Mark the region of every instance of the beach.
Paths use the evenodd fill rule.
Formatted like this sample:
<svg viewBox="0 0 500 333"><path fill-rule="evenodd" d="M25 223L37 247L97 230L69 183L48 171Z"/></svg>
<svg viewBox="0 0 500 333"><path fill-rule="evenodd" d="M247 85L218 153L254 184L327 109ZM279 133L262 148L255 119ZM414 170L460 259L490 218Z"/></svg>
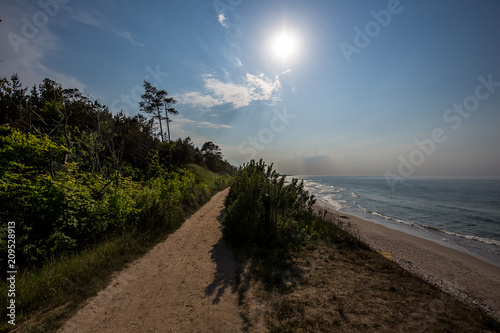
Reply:
<svg viewBox="0 0 500 333"><path fill-rule="evenodd" d="M317 210L326 210L329 216L337 218L343 226L356 234L374 250L391 252L394 261L407 270L426 281L437 287L443 292L460 300L468 305L476 307L500 321L500 268L478 259L468 254L446 246L396 230L347 214L328 208L316 205Z"/></svg>

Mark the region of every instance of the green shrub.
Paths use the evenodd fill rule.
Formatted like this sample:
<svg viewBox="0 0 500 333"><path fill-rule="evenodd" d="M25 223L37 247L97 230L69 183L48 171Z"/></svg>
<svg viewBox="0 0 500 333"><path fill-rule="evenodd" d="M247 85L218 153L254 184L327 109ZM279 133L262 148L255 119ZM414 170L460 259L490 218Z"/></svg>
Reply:
<svg viewBox="0 0 500 333"><path fill-rule="evenodd" d="M192 205L196 199L196 195L195 191L197 187L194 174L188 171L180 169L176 172L162 173L157 177L152 179L147 182L137 199L136 208L137 212L136 217L136 222L141 229L154 229L160 227L168 227L168 225L180 212L180 204Z"/></svg>
<svg viewBox="0 0 500 333"><path fill-rule="evenodd" d="M296 178L287 184L285 176L281 176L272 168L272 164L268 166L261 160L257 163L253 160L240 169L225 200L226 214L222 222L224 235L226 239L234 244L254 244L261 247L268 248L283 246L288 247L301 246L309 237L314 236L314 228L315 218L312 208L315 202L314 197L304 190L303 182L299 183Z"/></svg>
<svg viewBox="0 0 500 333"><path fill-rule="evenodd" d="M152 153L152 173L156 176L143 185L117 173L108 178L98 174L82 171L77 163L67 163L59 168L58 173L52 170L53 158L62 158L66 150L46 137L28 134L3 126L0 131L0 186L0 268L4 265L6 246L7 223L13 220L16 224L16 233L17 265L25 269L34 266L40 266L48 260L62 255L75 253L107 238L122 234L128 229L136 228L154 230L159 227L168 226L180 213L180 204L191 206L197 205L200 192L205 197L210 196L205 184L197 184L194 174L184 169L168 172L157 162L157 154Z"/></svg>

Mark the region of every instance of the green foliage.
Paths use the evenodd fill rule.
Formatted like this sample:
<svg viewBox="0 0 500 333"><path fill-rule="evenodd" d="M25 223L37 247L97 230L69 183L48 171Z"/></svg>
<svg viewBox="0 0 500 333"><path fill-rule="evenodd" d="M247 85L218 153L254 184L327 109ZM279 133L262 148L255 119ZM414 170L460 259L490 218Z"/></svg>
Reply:
<svg viewBox="0 0 500 333"><path fill-rule="evenodd" d="M53 80L46 79L38 87L34 86L30 93L23 87L17 75L13 75L10 80L3 77L0 81L0 267L5 261L7 222L16 221L17 247L17 264L24 268L43 265L47 260L66 254L72 254L129 230L139 229L153 232L158 228L169 227L180 215L180 207L196 207L212 193L226 186L230 178L223 174L216 175L200 166L198 171L207 173L209 177L200 177L181 167L194 162L222 171L233 169L222 157L220 150L213 143L202 152L188 138L161 144L154 133L154 122L141 115L129 117L120 112L113 116L106 106L81 94L77 89L65 89ZM176 102L164 92L148 85L153 100L145 100L141 107L161 119L178 112L170 107ZM159 114L160 108L166 112L164 117Z"/></svg>
<svg viewBox="0 0 500 333"><path fill-rule="evenodd" d="M71 299L72 281L82 281L79 275L94 276L92 267L83 262L53 274L50 268L87 252L92 253L94 249L127 237L134 237L135 247L140 248L143 240L153 240L178 226L185 216L193 212L215 192L228 185L233 167L223 159L220 150L214 145L209 152L195 147L190 138L171 141L168 125L168 116L178 112L171 106L176 102L163 91L151 90L159 93L159 105L145 106L154 119L150 119L140 114L130 117L120 113L113 115L105 105L81 94L77 89L66 89L48 78L28 93L27 88L23 88L18 76L14 74L10 80L0 77L0 276L4 282L0 284L0 290L6 290L5 274L8 222L13 221L16 225L16 268L19 272L19 312L20 316L36 308L45 307L45 300L49 298L54 306L61 292ZM168 142L161 143L155 131L155 120L167 120ZM111 255L114 261L128 251L128 245L119 245L119 254ZM0 298L0 315L5 316L6 305L4 299ZM49 271L41 284L37 281L48 266ZM102 269L107 259L94 259ZM205 169L209 163L218 174ZM30 281L27 288L22 281Z"/></svg>
<svg viewBox="0 0 500 333"><path fill-rule="evenodd" d="M194 190L196 187L195 176L188 171L180 169L176 172L164 173L148 181L137 198L136 205L138 213L136 215L136 222L141 229L155 230L160 227L168 227L171 222L180 215L180 204L191 205L194 201Z"/></svg>
<svg viewBox="0 0 500 333"><path fill-rule="evenodd" d="M232 244L254 244L262 248L285 247L296 247L301 245L308 239L315 236L315 217L311 208L315 202L314 198L305 191L303 183L294 178L288 185L284 176L280 176L271 166L267 166L261 159L258 163L253 160L241 169L235 178L225 202L227 212L222 222L224 235Z"/></svg>
<svg viewBox="0 0 500 333"><path fill-rule="evenodd" d="M65 172L59 174L55 180L45 174L34 176L22 174L5 173L0 180L0 200L3 204L3 208L0 212L1 227L0 232L2 236L0 243L1 249L6 249L4 242L7 221L14 221L18 224L16 232L18 236L17 245L18 250L17 263L22 267L34 265L38 266L49 258L67 253L72 253L101 240L106 236L122 231L137 212L135 201L139 191L140 185L125 178L121 179L118 183L109 184L107 180L99 176L77 172L76 164L67 164ZM5 255L0 258L1 264Z"/></svg>
<svg viewBox="0 0 500 333"><path fill-rule="evenodd" d="M69 162L63 165L64 156L70 151L65 147L58 144L48 137L22 132L7 125L1 125L0 130L0 199L2 206L0 213L0 263L1 267L5 261L7 221L15 221L17 230L17 262L20 267L40 266L50 258L77 252L108 237L123 233L127 229L155 230L162 227L167 227L180 216L180 205L196 206L201 198L207 198L210 194L226 185L228 177L212 175L209 179L198 180L192 172L182 169L168 171L160 164L158 151L154 150L150 151L149 173L150 179L142 184L117 172L109 177L95 172L97 168L89 168L83 163ZM89 135L81 142L94 142L96 135ZM83 150L92 155L94 150L87 148ZM55 162L59 166L58 171L53 171Z"/></svg>
<svg viewBox="0 0 500 333"><path fill-rule="evenodd" d="M8 125L0 125L0 176L7 172L26 173L34 173L47 172L51 171L52 162L62 162L64 154L68 152L66 148L53 142L50 138L29 133L25 134L18 130L13 128Z"/></svg>

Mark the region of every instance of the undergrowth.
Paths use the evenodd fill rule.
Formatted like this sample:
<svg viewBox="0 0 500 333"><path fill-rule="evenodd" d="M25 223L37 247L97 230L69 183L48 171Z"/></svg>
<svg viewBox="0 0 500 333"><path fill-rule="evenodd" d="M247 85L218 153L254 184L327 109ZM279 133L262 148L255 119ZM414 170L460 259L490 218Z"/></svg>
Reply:
<svg viewBox="0 0 500 333"><path fill-rule="evenodd" d="M57 256L44 256L42 264L23 267L19 265L16 281L16 327L2 320L0 332L6 332L12 329L33 332L44 332L56 329L84 300L94 295L109 283L113 272L124 268L126 264L137 258L178 228L184 219L193 213L215 193L228 185L231 177L214 173L199 167L188 165L185 170L180 170L175 173L161 173L134 192L129 191L123 194L134 199L130 212L126 219L127 224L115 225L117 232L105 233L98 241L90 242L84 247L79 246L77 251L63 251ZM2 297L1 304L1 317L7 319L6 304L7 299ZM0 293L7 296L8 284L4 279L0 284ZM107 223L114 220L106 220L106 215L99 219ZM192 168L196 173L191 172Z"/></svg>

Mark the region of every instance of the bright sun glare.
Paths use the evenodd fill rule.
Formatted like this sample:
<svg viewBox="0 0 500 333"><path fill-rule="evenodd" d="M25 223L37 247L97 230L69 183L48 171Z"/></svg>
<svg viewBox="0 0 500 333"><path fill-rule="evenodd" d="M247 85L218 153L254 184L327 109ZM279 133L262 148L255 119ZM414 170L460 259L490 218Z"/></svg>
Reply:
<svg viewBox="0 0 500 333"><path fill-rule="evenodd" d="M297 39L291 34L284 32L275 35L272 40L271 44L274 55L285 62L294 56L295 56L298 50L298 46Z"/></svg>

